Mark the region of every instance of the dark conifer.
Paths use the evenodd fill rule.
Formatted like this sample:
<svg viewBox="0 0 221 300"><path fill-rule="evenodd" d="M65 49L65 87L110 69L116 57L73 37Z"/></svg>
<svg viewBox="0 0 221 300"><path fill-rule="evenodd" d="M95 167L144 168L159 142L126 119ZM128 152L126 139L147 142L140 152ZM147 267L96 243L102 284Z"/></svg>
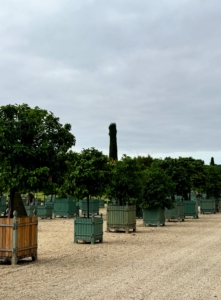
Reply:
<svg viewBox="0 0 221 300"><path fill-rule="evenodd" d="M114 160L118 160L117 141L117 134L116 123L111 123L109 126L110 145L109 148L109 158Z"/></svg>
<svg viewBox="0 0 221 300"><path fill-rule="evenodd" d="M210 165L214 166L215 165L214 160L214 159L215 158L211 157Z"/></svg>

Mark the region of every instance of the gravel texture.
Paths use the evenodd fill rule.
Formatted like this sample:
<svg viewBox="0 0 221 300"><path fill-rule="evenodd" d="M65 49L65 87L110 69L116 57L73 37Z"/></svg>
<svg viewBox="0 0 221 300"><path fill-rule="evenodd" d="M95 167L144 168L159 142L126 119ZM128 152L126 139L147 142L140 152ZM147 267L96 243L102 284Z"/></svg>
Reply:
<svg viewBox="0 0 221 300"><path fill-rule="evenodd" d="M153 299L159 300L164 299L171 300L186 299L190 300L195 299L204 300L217 299L221 300L221 213L216 214L199 215L199 219L187 219L183 222L166 222L166 227L142 227L142 220L137 219L137 232L128 234L122 233L106 233L106 221L104 221L104 242L93 245L89 244L73 244L73 219L58 218L53 220L39 220L38 251L38 262L24 261L15 266L0 264L0 300L21 299L25 300L44 299L103 299ZM100 209L105 218L106 209Z"/></svg>

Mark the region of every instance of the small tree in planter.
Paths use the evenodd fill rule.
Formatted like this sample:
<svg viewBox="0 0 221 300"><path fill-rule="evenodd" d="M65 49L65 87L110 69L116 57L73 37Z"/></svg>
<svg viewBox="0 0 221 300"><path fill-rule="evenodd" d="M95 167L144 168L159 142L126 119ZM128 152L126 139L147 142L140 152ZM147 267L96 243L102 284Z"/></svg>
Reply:
<svg viewBox="0 0 221 300"><path fill-rule="evenodd" d="M48 178L53 177L55 182L62 181L62 176L58 176L65 169L64 160L67 150L75 144L75 137L70 133L71 127L69 124L61 125L58 120L50 111L50 113L37 107L31 108L26 104L19 105L14 105L0 106L0 166L1 170L0 177L0 181L4 186L8 186L10 190L10 197L8 205L8 212L7 216L9 220L5 218L0 218L1 223L7 223L11 226L13 221L14 226L18 227L18 240L13 247L15 247L14 255L12 259L12 251L5 251L4 247L10 244L12 236L9 229L4 235L6 244L2 245L0 240L0 258L5 256L12 260L14 264L18 259L27 256L32 256L37 257L37 217L25 217L24 212L20 213L18 208L23 206L20 194L16 191L29 191L44 190L48 184ZM27 225L28 230L20 230L20 227L24 228ZM1 229L7 228L3 224ZM22 245L22 250L17 248ZM18 200L20 204L16 207Z"/></svg>
<svg viewBox="0 0 221 300"><path fill-rule="evenodd" d="M130 229L136 230L136 204L130 205L131 199L135 199L139 198L141 191L142 182L141 173L139 165L136 160L133 159L128 156L124 155L120 161L116 161L111 165L112 167L111 179L108 186L107 194L110 200L115 198L116 204L109 204L107 207L107 231L110 231L110 229L114 229L118 230L122 229L128 233Z"/></svg>
<svg viewBox="0 0 221 300"><path fill-rule="evenodd" d="M155 225L159 226L161 225L165 225L165 217L164 213L165 207L169 209L173 207L173 201L170 195L174 193L175 184L172 181L170 177L161 169L157 167L155 167L153 162L150 168L144 171L143 196L143 200L140 206L142 207L143 211L143 225Z"/></svg>
<svg viewBox="0 0 221 300"><path fill-rule="evenodd" d="M219 210L220 204L221 184L221 168L217 166L210 165L206 165L204 166L205 176L205 185L203 189L206 194L206 199L201 199L200 205L201 207L201 213L205 213L207 212L214 213Z"/></svg>
<svg viewBox="0 0 221 300"><path fill-rule="evenodd" d="M108 157L99 151L94 148L84 149L77 155L75 160L72 164L73 170L70 174L69 177L73 185L73 189L74 195L77 199L87 198L87 211L86 216L80 217L76 217L74 223L74 242L77 242L79 240L87 241L93 243L98 239L101 243L103 240L103 218L98 216L90 216L89 209L89 205L91 200L91 196L96 197L100 195L105 191L107 184L109 180L110 172L110 166L108 162Z"/></svg>

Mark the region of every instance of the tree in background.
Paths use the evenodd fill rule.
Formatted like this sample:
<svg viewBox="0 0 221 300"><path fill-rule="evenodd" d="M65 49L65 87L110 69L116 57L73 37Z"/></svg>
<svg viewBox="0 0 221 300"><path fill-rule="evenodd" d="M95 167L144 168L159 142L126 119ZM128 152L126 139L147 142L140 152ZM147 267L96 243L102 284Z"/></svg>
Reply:
<svg viewBox="0 0 221 300"><path fill-rule="evenodd" d="M62 175L66 172L66 167L64 162L67 151L75 144L75 138L71 132L71 125L67 124L63 125L59 123L59 118L55 117L52 113L37 107L31 108L26 104L18 105L13 105L0 106L0 181L3 185L11 190L10 194L9 209L8 217L13 217L14 205L14 196L17 190L27 192L41 190L47 190L52 182L59 184L63 181Z"/></svg>
<svg viewBox="0 0 221 300"><path fill-rule="evenodd" d="M153 163L149 168L143 171L143 186L142 201L140 205L140 207L144 209L147 208L156 207L167 208L169 209L173 207L173 202L174 202L171 196L174 192L176 184L172 181L171 177L166 174L166 172Z"/></svg>
<svg viewBox="0 0 221 300"><path fill-rule="evenodd" d="M116 123L111 123L109 126L110 145L109 146L109 158L113 160L118 160L117 142L117 134Z"/></svg>
<svg viewBox="0 0 221 300"><path fill-rule="evenodd" d="M204 190L203 190L206 194L207 199L212 198L210 197L218 198L220 197L221 191L221 169L218 167L210 165L206 165L204 166L205 174L205 183Z"/></svg>
<svg viewBox="0 0 221 300"><path fill-rule="evenodd" d="M215 158L211 157L210 165L213 166L215 165L214 160L214 159Z"/></svg>
<svg viewBox="0 0 221 300"><path fill-rule="evenodd" d="M196 190L201 191L205 183L205 175L203 167L205 162L199 159L194 159L191 157L184 158L180 157L178 159L174 158L167 157L163 160L161 159L154 159L154 165L162 168L175 184L174 194L171 195L172 199L174 199L175 195L180 195L185 200L190 200L191 190Z"/></svg>
<svg viewBox="0 0 221 300"><path fill-rule="evenodd" d="M79 199L87 197L87 216L89 219L89 201L91 196L95 196L94 197L102 195L105 192L107 184L108 184L110 175L110 165L108 162L108 157L101 152L94 148L84 149L80 153L75 156L70 166L72 170L69 175L69 180L71 183L73 185L68 187L73 189L72 190L75 197Z"/></svg>
<svg viewBox="0 0 221 300"><path fill-rule="evenodd" d="M124 154L120 161L116 161L110 166L112 167L111 178L108 187L107 194L110 199L114 198L118 203L120 205L124 205L128 202L135 199L139 199L141 195L142 183L141 169L137 161Z"/></svg>
<svg viewBox="0 0 221 300"><path fill-rule="evenodd" d="M154 160L148 153L148 156L140 156L134 157L134 161L135 159L139 165L140 165L141 169L145 169L151 166L151 165Z"/></svg>

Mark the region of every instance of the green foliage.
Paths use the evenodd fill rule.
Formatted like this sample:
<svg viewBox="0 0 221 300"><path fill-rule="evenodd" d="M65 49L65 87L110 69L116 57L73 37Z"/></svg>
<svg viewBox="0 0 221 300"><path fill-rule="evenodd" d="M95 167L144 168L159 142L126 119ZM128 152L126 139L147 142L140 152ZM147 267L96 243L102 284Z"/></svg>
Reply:
<svg viewBox="0 0 221 300"><path fill-rule="evenodd" d="M205 186L204 191L206 194L208 199L209 198L213 197L215 198L219 198L221 193L221 169L218 167L211 165L210 166L206 165L204 167L206 181L205 179Z"/></svg>
<svg viewBox="0 0 221 300"><path fill-rule="evenodd" d="M69 189L72 189L72 193L76 198L80 199L85 197L89 198L91 196L95 197L100 196L104 193L109 180L110 174L110 166L108 162L108 157L101 152L94 148L84 149L78 154L76 153L72 155L72 161L69 161L69 170L71 170L68 176L70 183Z"/></svg>
<svg viewBox="0 0 221 300"><path fill-rule="evenodd" d="M173 205L173 201L171 197L171 194L173 194L175 189L175 184L173 183L171 178L167 175L165 171L158 167L153 164L152 164L150 168L146 169L143 173L143 193L142 198L143 200L140 206L141 208L145 208L154 207L158 206L162 208L171 208Z"/></svg>
<svg viewBox="0 0 221 300"><path fill-rule="evenodd" d="M117 132L116 125L115 123L111 123L109 126L110 145L109 148L109 158L112 160L118 160L117 145Z"/></svg>
<svg viewBox="0 0 221 300"><path fill-rule="evenodd" d="M142 181L141 174L141 170L139 165L136 160L133 159L128 156L123 155L122 159L111 164L112 168L111 179L108 188L107 194L110 199L115 198L120 205L124 205L126 202L130 202L131 199L139 199L141 195Z"/></svg>
<svg viewBox="0 0 221 300"><path fill-rule="evenodd" d="M174 159L167 156L164 160L160 159L154 159L154 165L164 170L166 173L172 180L175 184L174 194L170 196L174 199L174 195L181 195L183 199L188 199L188 194L189 196L192 190L202 190L205 183L205 176L203 167L205 163L201 160L197 159L193 159L192 157L186 158L179 157L178 159Z"/></svg>
<svg viewBox="0 0 221 300"><path fill-rule="evenodd" d="M140 165L141 169L145 170L146 168L150 167L152 163L155 160L149 155L147 156L140 156L134 157L134 161L135 159L139 165Z"/></svg>
<svg viewBox="0 0 221 300"><path fill-rule="evenodd" d="M18 105L13 105L0 106L0 181L3 185L5 189L8 188L17 187L22 191L35 191L39 190L44 191L51 187L51 180L54 183L61 183L63 179L63 175L66 170L66 166L64 163L66 154L69 148L75 145L75 138L71 132L71 125L67 124L63 125L59 123L59 118L56 118L52 113L37 107L31 108L26 104Z"/></svg>
<svg viewBox="0 0 221 300"><path fill-rule="evenodd" d="M215 158L211 157L210 165L213 166L215 165L214 160L214 159Z"/></svg>

